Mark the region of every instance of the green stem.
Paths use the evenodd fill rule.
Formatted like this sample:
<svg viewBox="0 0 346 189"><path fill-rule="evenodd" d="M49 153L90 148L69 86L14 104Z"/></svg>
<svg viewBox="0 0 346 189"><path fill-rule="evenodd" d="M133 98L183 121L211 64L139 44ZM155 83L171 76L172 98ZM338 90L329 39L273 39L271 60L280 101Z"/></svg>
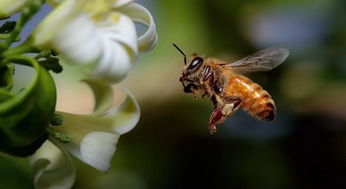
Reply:
<svg viewBox="0 0 346 189"><path fill-rule="evenodd" d="M21 44L20 45L13 48L9 49L2 54L0 58L0 68L6 65L11 61L8 60L14 57L25 53L29 53L40 52L39 50L31 46L31 42L29 40Z"/></svg>
<svg viewBox="0 0 346 189"><path fill-rule="evenodd" d="M58 126L63 124L63 118L60 114L54 113L51 119L50 124L53 126Z"/></svg>
<svg viewBox="0 0 346 189"><path fill-rule="evenodd" d="M48 126L47 131L51 137L52 137L58 140L59 142L64 143L69 143L71 140L71 135L67 134L65 134L58 132L54 130L50 127L49 128Z"/></svg>
<svg viewBox="0 0 346 189"><path fill-rule="evenodd" d="M9 36L9 34L0 34L0 40L6 40Z"/></svg>
<svg viewBox="0 0 346 189"><path fill-rule="evenodd" d="M15 55L18 55L26 53L38 53L40 52L37 48L33 47L31 42L32 41L28 40L23 43L17 46L10 49L9 49L2 54L2 56L6 58L7 57Z"/></svg>
<svg viewBox="0 0 346 189"><path fill-rule="evenodd" d="M36 59L35 59L31 57L20 55L12 55L8 57L6 57L5 61L0 62L0 67L9 63L9 62L18 64L27 66L34 67L36 69L38 69L39 64ZM5 62L6 64L3 63Z"/></svg>
<svg viewBox="0 0 346 189"><path fill-rule="evenodd" d="M23 10L19 19L15 27L9 34L9 36L6 41L5 46L8 49L13 42L17 40L20 32L28 20L38 11L41 6L45 1L46 0L32 0L32 2L26 6Z"/></svg>

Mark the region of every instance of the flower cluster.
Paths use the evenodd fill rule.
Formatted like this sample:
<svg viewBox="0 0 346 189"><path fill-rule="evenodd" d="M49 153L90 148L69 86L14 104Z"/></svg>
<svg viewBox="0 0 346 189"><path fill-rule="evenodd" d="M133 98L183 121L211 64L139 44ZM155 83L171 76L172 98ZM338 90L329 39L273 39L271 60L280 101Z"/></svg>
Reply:
<svg viewBox="0 0 346 189"><path fill-rule="evenodd" d="M22 14L16 22L6 22L0 28L0 135L0 151L11 155L28 157L35 174L34 181L36 188L48 188L52 187L69 188L74 183L75 171L68 153L99 170L105 172L110 168L110 163L115 151L119 136L130 131L137 124L140 114L138 104L132 95L126 89L127 97L120 106L112 107L113 99L113 93L111 85L120 81L124 78L131 67L137 60L139 53L151 50L157 42L157 36L155 24L151 15L147 9L131 0L48 0L1 0L0 5L0 19L6 19L17 12ZM84 82L92 89L95 99L95 105L93 113L86 115L80 115L55 111L56 99L56 88L50 71L57 73L63 71L60 61L77 66L85 76ZM25 24L39 9L46 2L54 8L37 26L26 40L18 45L14 44L19 41L21 30ZM34 68L35 73L28 86L19 91L13 91L13 77L15 64L19 64ZM135 22L146 26L146 31L139 36L135 26Z"/></svg>

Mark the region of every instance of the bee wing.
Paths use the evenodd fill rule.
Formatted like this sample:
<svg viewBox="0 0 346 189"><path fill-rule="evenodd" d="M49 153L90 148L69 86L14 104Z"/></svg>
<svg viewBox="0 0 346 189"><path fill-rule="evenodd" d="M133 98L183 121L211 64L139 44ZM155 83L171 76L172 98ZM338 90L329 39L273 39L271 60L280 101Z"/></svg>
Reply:
<svg viewBox="0 0 346 189"><path fill-rule="evenodd" d="M234 71L239 73L248 72L264 71L268 71L273 69L279 65L288 57L289 53L288 49L284 48L272 47L270 47L256 52L255 53L235 62L228 64L232 69Z"/></svg>

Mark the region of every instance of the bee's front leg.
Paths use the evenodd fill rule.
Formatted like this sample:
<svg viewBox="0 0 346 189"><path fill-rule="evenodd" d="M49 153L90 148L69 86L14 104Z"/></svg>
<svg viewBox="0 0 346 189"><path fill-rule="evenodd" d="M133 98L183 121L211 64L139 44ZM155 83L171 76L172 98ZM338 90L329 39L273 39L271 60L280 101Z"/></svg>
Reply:
<svg viewBox="0 0 346 189"><path fill-rule="evenodd" d="M210 94L206 91L205 91L202 96L203 99L205 96L211 97L210 96Z"/></svg>
<svg viewBox="0 0 346 189"><path fill-rule="evenodd" d="M203 98L207 96L208 97L212 97L212 95L213 97L212 92L208 86L209 85L202 85L202 88L204 92L202 95L202 99Z"/></svg>
<svg viewBox="0 0 346 189"><path fill-rule="evenodd" d="M186 93L193 93L200 88L195 84L191 83L185 86L184 87L183 91Z"/></svg>
<svg viewBox="0 0 346 189"><path fill-rule="evenodd" d="M182 90L186 93L192 93L196 98L197 91L201 88L197 85L192 83L189 84L185 86L184 84L184 89Z"/></svg>

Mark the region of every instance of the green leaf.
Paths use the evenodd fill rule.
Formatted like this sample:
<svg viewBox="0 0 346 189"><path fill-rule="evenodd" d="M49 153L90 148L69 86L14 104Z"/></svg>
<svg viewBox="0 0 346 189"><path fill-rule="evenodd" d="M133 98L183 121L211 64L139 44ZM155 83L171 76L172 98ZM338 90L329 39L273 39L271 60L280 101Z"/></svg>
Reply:
<svg viewBox="0 0 346 189"><path fill-rule="evenodd" d="M1 89L0 87L0 103L14 96L12 95L14 94L12 94L7 90Z"/></svg>
<svg viewBox="0 0 346 189"><path fill-rule="evenodd" d="M33 179L32 169L30 165L28 163L26 159L18 157L11 156L4 154L0 153L0 165L1 169L0 176L0 188L5 189L34 189L34 186L32 181ZM20 178L20 182L18 182L18 178Z"/></svg>
<svg viewBox="0 0 346 189"><path fill-rule="evenodd" d="M0 89L8 90L9 91L13 86L13 77L14 71L15 69L13 65L9 64L5 66L0 68Z"/></svg>
<svg viewBox="0 0 346 189"><path fill-rule="evenodd" d="M9 59L13 62L17 62L23 64L32 66L36 72L29 86L4 101L0 102L0 150L8 153L14 155L26 156L31 154L46 140L47 134L46 129L55 110L56 98L56 88L53 80L49 73L44 68L39 65L35 59L23 56L16 56ZM6 98L6 95L1 95L0 91L0 97Z"/></svg>

